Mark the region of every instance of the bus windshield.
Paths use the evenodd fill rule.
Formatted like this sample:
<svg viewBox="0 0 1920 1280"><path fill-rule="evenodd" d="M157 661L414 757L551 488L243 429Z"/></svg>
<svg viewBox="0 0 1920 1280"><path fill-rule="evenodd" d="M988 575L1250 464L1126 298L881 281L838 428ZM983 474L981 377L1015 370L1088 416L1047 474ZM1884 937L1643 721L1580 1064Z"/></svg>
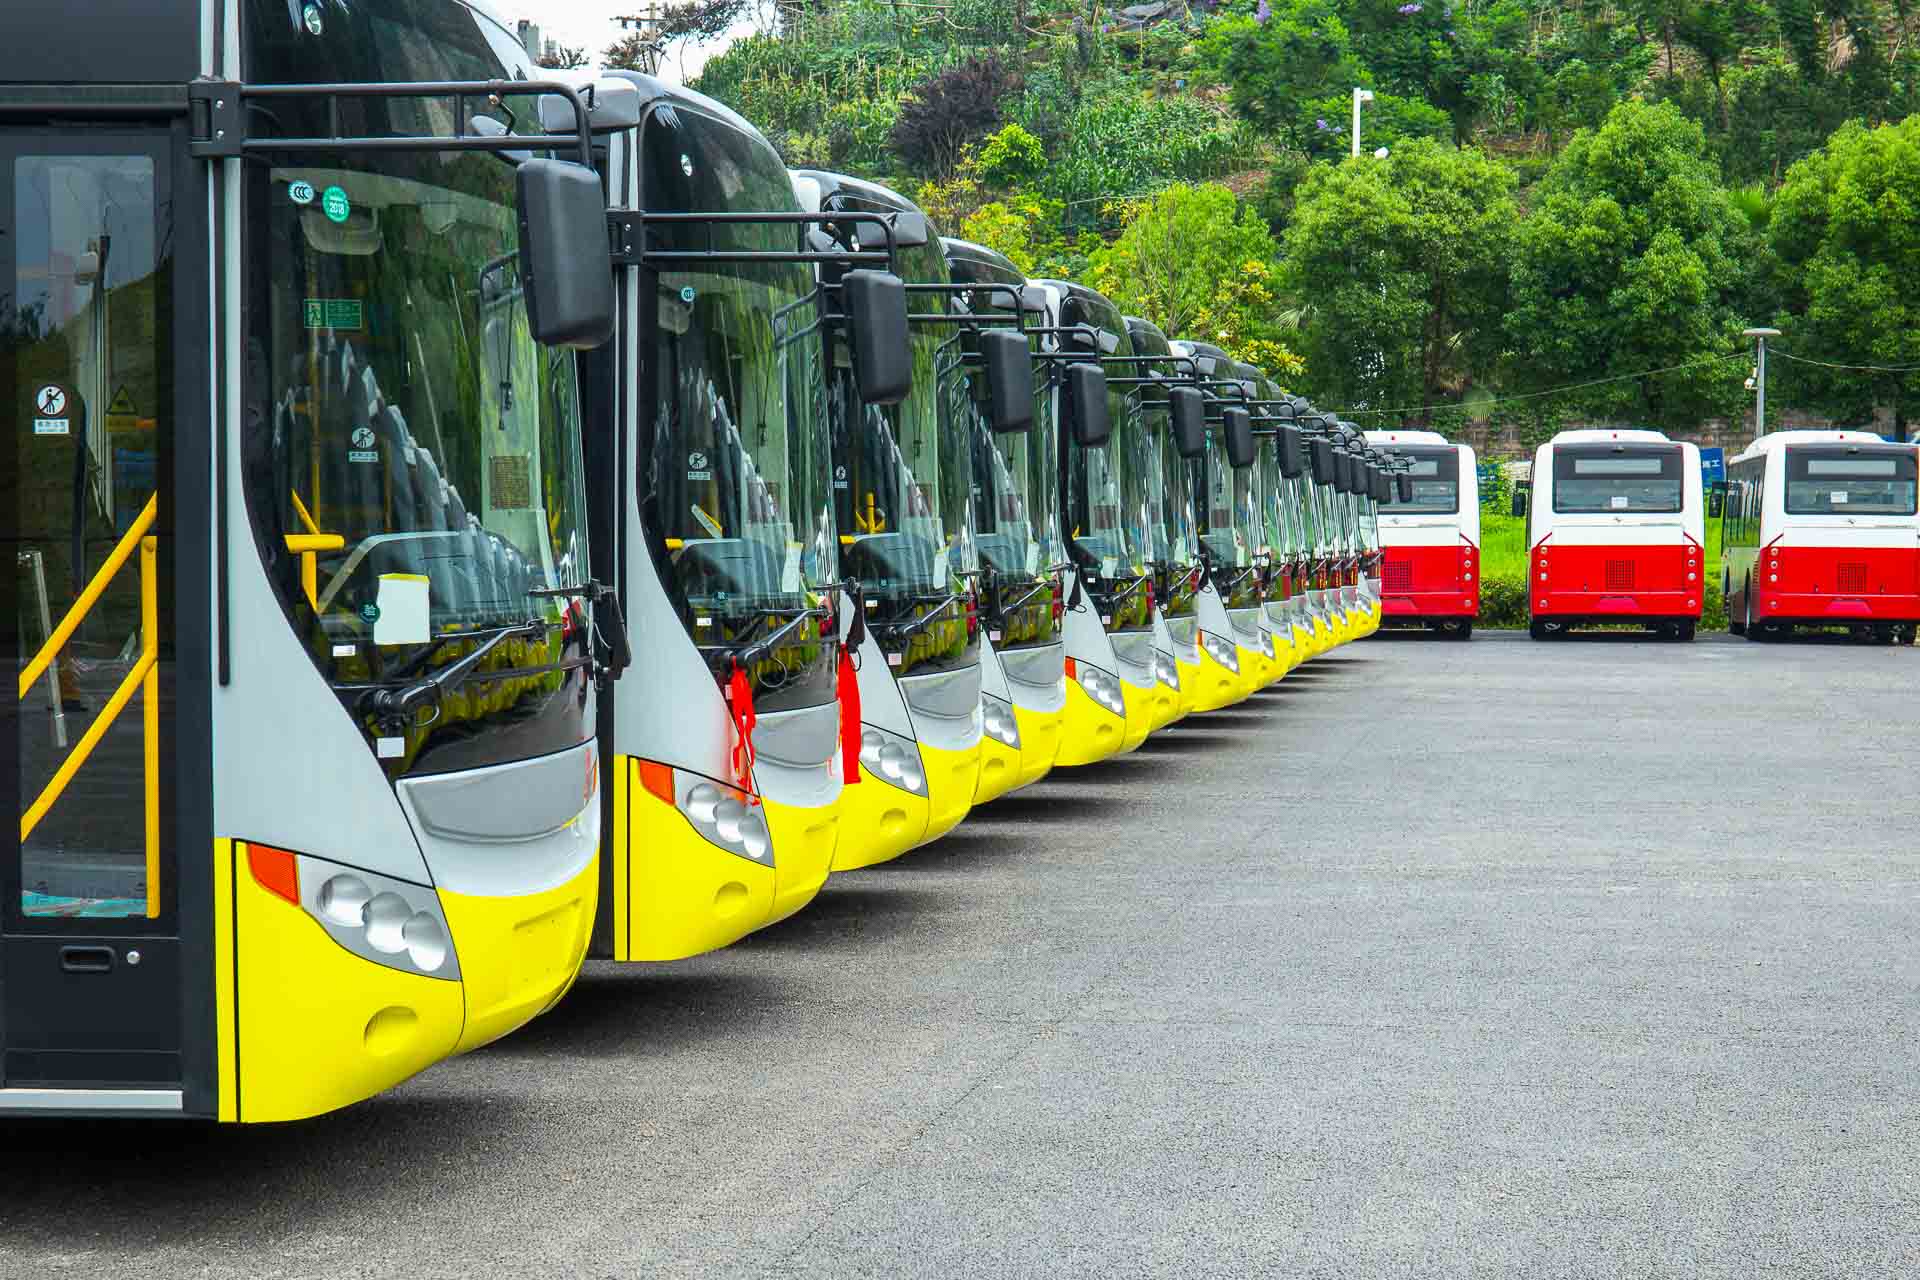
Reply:
<svg viewBox="0 0 1920 1280"><path fill-rule="evenodd" d="M1553 508L1556 513L1678 513L1683 509L1682 450L1678 445L1609 446L1603 445L1556 445L1553 449Z"/></svg>
<svg viewBox="0 0 1920 1280"><path fill-rule="evenodd" d="M735 647L779 634L784 642L749 672L757 697L778 692L768 710L815 704L832 696L831 650L820 629L829 588L839 579L838 549L829 485L829 415L817 293L810 268L797 262L682 263L655 276L652 439L642 438L638 489L669 590L695 643L715 661ZM681 106L661 106L646 117L640 140L642 203L648 210L792 212L797 208L786 172L766 144L725 122ZM730 223L706 225L666 224L653 231L663 249L793 250L793 228L774 224Z"/></svg>
<svg viewBox="0 0 1920 1280"><path fill-rule="evenodd" d="M587 572L579 416L573 353L536 345L530 334L518 253L514 164L499 155L434 151L338 153L250 162L246 176L249 422L241 456L258 543L283 602L319 668L339 686L416 679L466 655L494 628L523 627L525 638L498 647L487 666L523 672L558 662L566 602L536 591L580 585ZM517 71L497 50L513 43L460 4L341 10L339 38L307 49L283 6L261 0L250 7L254 75L267 82L492 79ZM502 736L522 738L525 719L583 718L554 699L563 675L483 682L406 736L402 755L382 754L392 769L472 767L492 759ZM337 108L346 133L446 134L432 99L343 99ZM328 133L326 100L285 99L255 122L293 136Z"/></svg>
<svg viewBox="0 0 1920 1280"><path fill-rule="evenodd" d="M1413 492L1411 502L1399 501L1397 482L1389 487L1389 497L1381 510L1383 515L1457 514L1459 510L1459 454L1457 449L1446 446L1399 446L1385 449L1389 455L1408 459Z"/></svg>
<svg viewBox="0 0 1920 1280"><path fill-rule="evenodd" d="M1916 515L1916 452L1912 447L1792 446L1785 450L1787 515Z"/></svg>
<svg viewBox="0 0 1920 1280"><path fill-rule="evenodd" d="M859 405L850 363L838 368L834 380L833 494L845 571L859 582L871 608L869 622L917 624L898 674L933 665L971 664L976 651L956 596L968 590L964 577L979 567L973 536L971 464L967 421L945 397L956 389L952 377L943 386L938 372L957 330L936 321L910 324L914 376L912 393L896 406ZM897 271L908 284L948 284L946 263L936 241L896 250ZM911 293L910 308L913 316L944 317L951 309L943 294ZM841 193L832 202L835 209L891 214L895 207ZM919 620L944 607L953 625L927 626Z"/></svg>

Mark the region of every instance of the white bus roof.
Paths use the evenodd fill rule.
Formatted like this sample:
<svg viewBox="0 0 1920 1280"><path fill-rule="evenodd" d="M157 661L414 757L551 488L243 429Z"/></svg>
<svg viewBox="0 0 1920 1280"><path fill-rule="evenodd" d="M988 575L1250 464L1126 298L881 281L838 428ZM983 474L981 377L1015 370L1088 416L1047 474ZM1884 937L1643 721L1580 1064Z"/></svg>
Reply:
<svg viewBox="0 0 1920 1280"><path fill-rule="evenodd" d="M1603 443L1617 441L1671 442L1665 433L1650 429L1622 429L1576 429L1560 431L1552 439L1551 444Z"/></svg>
<svg viewBox="0 0 1920 1280"><path fill-rule="evenodd" d="M1882 437L1870 431L1836 429L1830 430L1796 429L1768 433L1748 445L1735 459L1759 456L1769 451L1793 445L1846 443L1855 444L1886 444Z"/></svg>
<svg viewBox="0 0 1920 1280"><path fill-rule="evenodd" d="M1365 441L1370 444L1444 444L1451 443L1440 433L1428 430L1371 430L1364 433Z"/></svg>

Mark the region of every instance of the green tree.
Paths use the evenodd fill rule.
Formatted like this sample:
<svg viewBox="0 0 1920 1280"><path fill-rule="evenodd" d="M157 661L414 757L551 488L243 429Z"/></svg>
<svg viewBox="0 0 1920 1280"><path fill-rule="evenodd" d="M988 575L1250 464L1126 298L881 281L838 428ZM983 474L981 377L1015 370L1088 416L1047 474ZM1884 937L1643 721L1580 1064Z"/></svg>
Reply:
<svg viewBox="0 0 1920 1280"><path fill-rule="evenodd" d="M1793 165L1775 201L1769 228L1786 284L1783 350L1830 364L1895 367L1920 365L1920 299L1915 296L1914 281L1920 278L1920 115L1872 130L1852 123L1835 134L1826 147ZM1920 378L1913 373L1833 368L1784 360L1778 366L1781 393L1844 419L1865 419L1877 409L1891 410L1898 436L1905 439L1910 418L1920 407Z"/></svg>
<svg viewBox="0 0 1920 1280"><path fill-rule="evenodd" d="M1508 326L1512 383L1539 388L1605 379L1622 379L1569 394L1569 403L1591 414L1629 418L1681 429L1695 429L1702 418L1728 414L1737 406L1741 368L1725 357L1737 348L1759 238L1718 180L1701 128L1668 104L1626 103L1616 106L1599 129L1577 133L1540 183L1537 206L1517 231ZM1677 371L1641 378L1623 376L1676 366Z"/></svg>
<svg viewBox="0 0 1920 1280"><path fill-rule="evenodd" d="M1372 82L1362 64L1356 59L1338 5L1325 0L1262 0L1259 11L1251 6L1209 21L1199 49L1204 64L1226 88L1234 111L1263 132L1278 134L1301 150L1311 143L1314 117L1306 112L1310 103Z"/></svg>
<svg viewBox="0 0 1920 1280"><path fill-rule="evenodd" d="M1518 212L1512 196L1517 182L1508 167L1479 151L1423 140L1407 143L1381 162L1368 157L1316 168L1300 192L1285 237L1282 284L1305 309L1300 341L1314 395L1337 402L1383 406L1436 403L1494 364L1500 349L1510 247Z"/></svg>
<svg viewBox="0 0 1920 1280"><path fill-rule="evenodd" d="M1114 243L1096 251L1091 258L1090 282L1127 313L1147 317L1171 338L1213 341L1236 356L1284 377L1300 371L1298 358L1280 339L1273 262L1277 247L1258 213L1239 209L1230 189L1212 183L1195 186L1176 184L1137 207Z"/></svg>

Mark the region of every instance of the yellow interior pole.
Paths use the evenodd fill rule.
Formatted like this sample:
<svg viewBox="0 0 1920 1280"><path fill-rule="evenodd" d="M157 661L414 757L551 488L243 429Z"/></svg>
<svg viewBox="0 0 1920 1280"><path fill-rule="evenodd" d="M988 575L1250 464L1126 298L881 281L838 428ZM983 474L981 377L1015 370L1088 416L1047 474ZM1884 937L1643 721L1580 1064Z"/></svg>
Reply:
<svg viewBox="0 0 1920 1280"><path fill-rule="evenodd" d="M141 566L143 656L147 669L142 691L145 801L145 844L147 875L146 915L150 920L161 915L160 866L160 722L158 669L159 627L157 608L157 538L149 536L141 540Z"/></svg>
<svg viewBox="0 0 1920 1280"><path fill-rule="evenodd" d="M81 622L152 527L157 514L157 494L152 496L105 562L93 577L32 661L21 671L18 698L24 702L33 683L70 639Z"/></svg>

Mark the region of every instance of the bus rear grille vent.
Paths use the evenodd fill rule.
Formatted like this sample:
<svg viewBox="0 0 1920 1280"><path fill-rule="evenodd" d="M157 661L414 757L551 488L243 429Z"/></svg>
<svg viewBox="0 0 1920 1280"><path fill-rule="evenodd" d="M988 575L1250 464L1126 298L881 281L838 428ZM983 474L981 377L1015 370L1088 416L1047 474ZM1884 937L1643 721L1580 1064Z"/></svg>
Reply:
<svg viewBox="0 0 1920 1280"><path fill-rule="evenodd" d="M1610 591L1633 591L1635 582L1635 562L1628 559L1608 559L1605 563L1605 588Z"/></svg>
<svg viewBox="0 0 1920 1280"><path fill-rule="evenodd" d="M1867 592L1867 565L1862 562L1841 562L1838 566L1838 589L1841 593L1858 594Z"/></svg>
<svg viewBox="0 0 1920 1280"><path fill-rule="evenodd" d="M1411 592L1413 584L1412 564L1409 560L1397 559L1390 559L1385 563L1383 575L1385 590L1396 592Z"/></svg>

